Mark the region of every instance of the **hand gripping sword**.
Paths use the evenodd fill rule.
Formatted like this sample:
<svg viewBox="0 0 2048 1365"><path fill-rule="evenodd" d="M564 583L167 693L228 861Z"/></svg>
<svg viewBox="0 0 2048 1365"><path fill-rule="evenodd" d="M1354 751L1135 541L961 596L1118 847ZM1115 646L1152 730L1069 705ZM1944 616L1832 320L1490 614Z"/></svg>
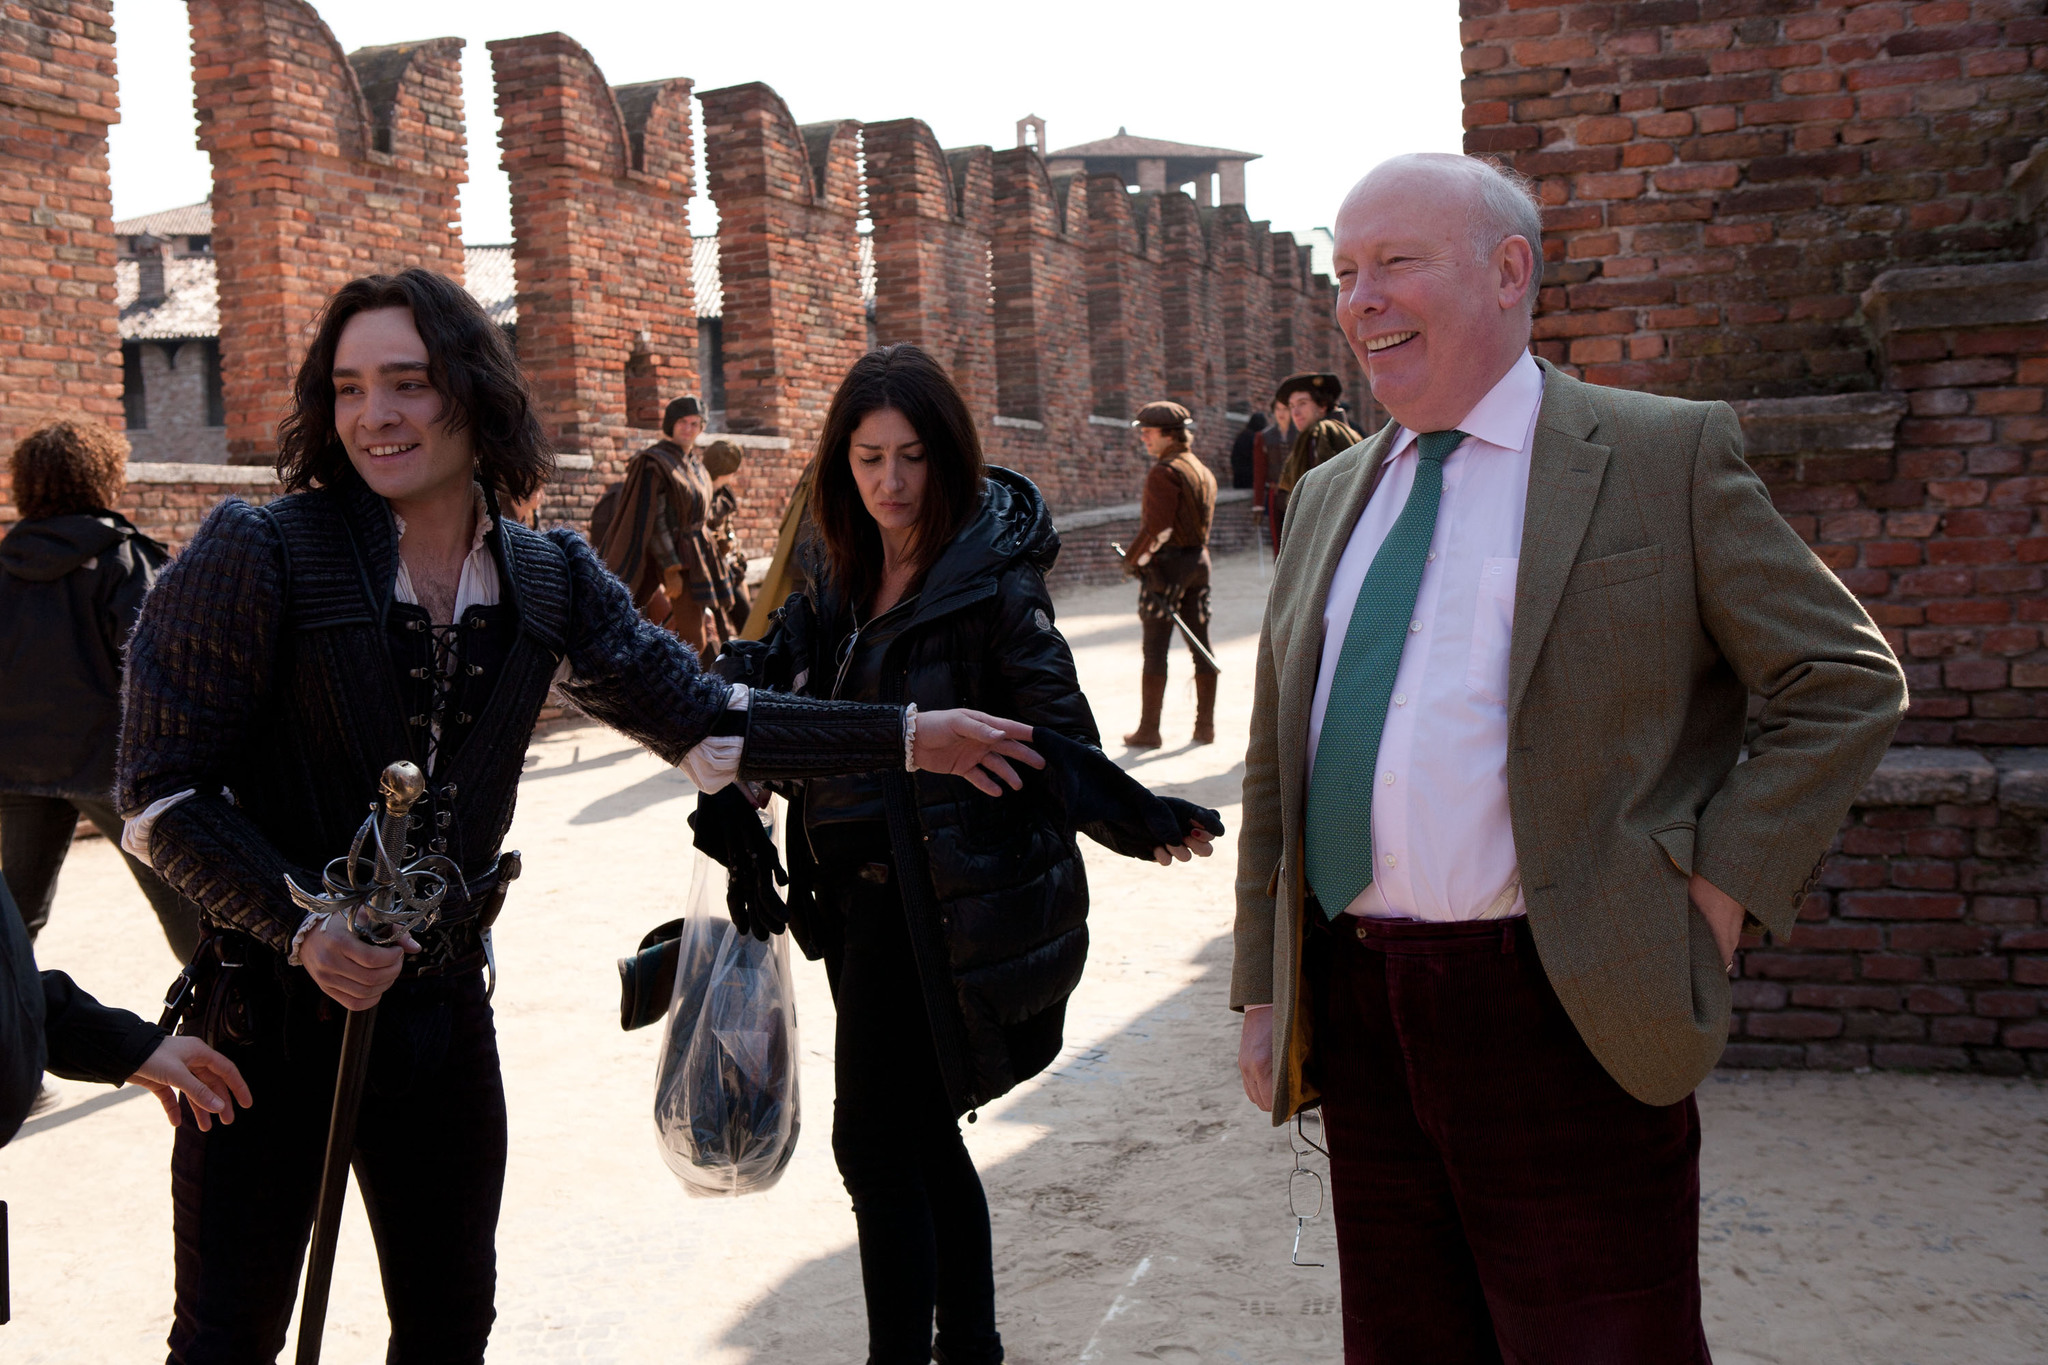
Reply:
<svg viewBox="0 0 2048 1365"><path fill-rule="evenodd" d="M1177 610L1170 610L1169 614L1172 621L1179 629L1192 650L1198 653L1217 673L1221 672L1220 666L1209 649L1200 642ZM1121 560L1129 558L1122 545L1116 542L1111 542L1111 547Z"/></svg>
<svg viewBox="0 0 2048 1365"><path fill-rule="evenodd" d="M380 778L380 797L356 834L347 855L330 861L323 872L321 892L308 892L287 875L286 884L293 901L306 913L343 914L350 929L365 942L386 946L404 934L426 930L436 922L449 887L461 885L461 871L451 859L436 854L406 863L406 836L411 808L425 792L425 778L416 764L402 760L388 765ZM365 1009L348 1013L345 1023L333 1106L299 1325L296 1365L318 1365L341 1215L378 1006Z"/></svg>

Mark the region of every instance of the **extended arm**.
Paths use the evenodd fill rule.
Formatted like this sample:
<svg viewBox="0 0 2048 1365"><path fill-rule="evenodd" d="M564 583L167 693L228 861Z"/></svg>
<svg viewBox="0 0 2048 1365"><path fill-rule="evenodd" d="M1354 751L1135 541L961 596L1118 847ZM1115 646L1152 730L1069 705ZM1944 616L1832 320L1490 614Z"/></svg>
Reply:
<svg viewBox="0 0 2048 1365"><path fill-rule="evenodd" d="M1763 485L1743 459L1740 426L1731 408L1715 403L1704 424L1693 475L1692 524L1697 598L1703 623L1740 681L1764 702L1747 761L1737 764L1699 817L1695 872L1782 937L1789 934L1809 872L1828 847L1856 795L1883 754L1903 715L1907 690L1898 663L1860 603L1776 512Z"/></svg>

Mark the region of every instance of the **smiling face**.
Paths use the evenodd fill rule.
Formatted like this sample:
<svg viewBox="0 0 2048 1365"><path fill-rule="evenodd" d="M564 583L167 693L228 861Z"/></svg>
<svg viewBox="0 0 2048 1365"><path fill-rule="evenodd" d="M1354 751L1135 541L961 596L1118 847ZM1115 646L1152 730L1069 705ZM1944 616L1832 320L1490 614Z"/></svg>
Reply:
<svg viewBox="0 0 2048 1365"><path fill-rule="evenodd" d="M881 531L884 545L899 553L910 547L924 504L927 467L924 443L908 419L893 407L873 410L855 427L850 441L849 460L854 480L865 507Z"/></svg>
<svg viewBox="0 0 2048 1365"><path fill-rule="evenodd" d="M408 308L386 308L357 313L344 325L337 343L332 373L336 431L354 467L372 489L400 508L446 496L465 496L476 465L469 430L449 431L442 397L429 378L427 351Z"/></svg>
<svg viewBox="0 0 2048 1365"><path fill-rule="evenodd" d="M689 415L677 419L668 432L668 438L677 445L687 450L693 448L698 437L703 431L706 425L705 420L701 415Z"/></svg>
<svg viewBox="0 0 2048 1365"><path fill-rule="evenodd" d="M1454 428L1526 349L1531 331L1525 298L1532 280L1533 253L1526 239L1512 235L1484 248L1475 215L1484 214L1473 173L1464 167L1402 157L1375 170L1350 192L1336 220L1334 260L1339 284L1337 319L1370 382L1373 397L1401 424L1419 432Z"/></svg>

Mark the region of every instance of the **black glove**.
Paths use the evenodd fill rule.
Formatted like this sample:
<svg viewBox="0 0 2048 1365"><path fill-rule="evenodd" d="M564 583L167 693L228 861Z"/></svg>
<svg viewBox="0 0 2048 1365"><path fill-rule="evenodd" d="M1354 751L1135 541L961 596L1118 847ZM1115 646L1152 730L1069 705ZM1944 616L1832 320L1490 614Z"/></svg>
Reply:
<svg viewBox="0 0 2048 1365"><path fill-rule="evenodd" d="M789 882L769 832L736 782L713 793L700 793L697 810L688 817L696 847L728 870L727 907L734 926L763 942L788 927L787 907L775 887Z"/></svg>
<svg viewBox="0 0 2048 1365"><path fill-rule="evenodd" d="M1030 742L1047 761L1043 776L1055 799L1062 804L1072 826L1123 856L1150 859L1155 848L1185 845L1188 833L1198 826L1219 838L1225 831L1218 812L1178 798L1157 796L1120 768L1099 749L1075 741L1044 727L1036 727Z"/></svg>

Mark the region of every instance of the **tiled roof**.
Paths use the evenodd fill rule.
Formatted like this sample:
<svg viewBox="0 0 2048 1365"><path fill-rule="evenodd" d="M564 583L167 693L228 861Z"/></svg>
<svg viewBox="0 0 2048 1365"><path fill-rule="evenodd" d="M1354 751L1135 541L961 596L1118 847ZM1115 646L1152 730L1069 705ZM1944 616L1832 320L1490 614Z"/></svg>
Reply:
<svg viewBox="0 0 2048 1365"><path fill-rule="evenodd" d="M1259 159L1260 154L1226 149L1191 145L1133 136L1120 127L1116 136L1045 153L1048 160L1071 158L1148 158L1238 160Z"/></svg>
<svg viewBox="0 0 2048 1365"><path fill-rule="evenodd" d="M165 298L151 305L138 304L140 262L130 259L116 261L117 302L120 332L124 341L183 340L217 337L219 330L215 260L209 256L173 257L165 261Z"/></svg>
<svg viewBox="0 0 2048 1365"><path fill-rule="evenodd" d="M465 283L468 290L483 308L493 323L503 326L514 324L517 318L513 248L509 245L465 246Z"/></svg>
<svg viewBox="0 0 2048 1365"><path fill-rule="evenodd" d="M693 237L692 261L693 293L697 316L701 318L721 318L723 305L718 238L714 235L702 235Z"/></svg>
<svg viewBox="0 0 2048 1365"><path fill-rule="evenodd" d="M210 235L213 229L210 201L203 201L196 204L174 208L115 222L112 231L119 236L148 234L163 237L190 235Z"/></svg>

